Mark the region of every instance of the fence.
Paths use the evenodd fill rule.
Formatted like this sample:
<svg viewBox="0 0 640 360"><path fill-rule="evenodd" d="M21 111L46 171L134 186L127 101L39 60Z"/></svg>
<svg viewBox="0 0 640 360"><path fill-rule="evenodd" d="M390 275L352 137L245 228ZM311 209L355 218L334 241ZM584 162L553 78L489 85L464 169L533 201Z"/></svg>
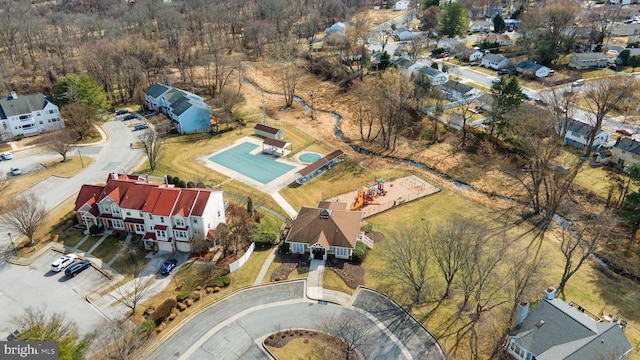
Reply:
<svg viewBox="0 0 640 360"><path fill-rule="evenodd" d="M363 211L363 219L385 211L397 206L401 205L405 203L414 201L431 193L420 193L418 194L408 194L402 197L402 199L397 200L393 200L382 202L379 200L382 198L375 198L380 204L370 204L358 210ZM439 188L436 192L440 191Z"/></svg>
<svg viewBox="0 0 640 360"><path fill-rule="evenodd" d="M248 249L242 257L229 265L230 272L233 272L238 269L248 260L252 253L255 248L255 243L252 243Z"/></svg>

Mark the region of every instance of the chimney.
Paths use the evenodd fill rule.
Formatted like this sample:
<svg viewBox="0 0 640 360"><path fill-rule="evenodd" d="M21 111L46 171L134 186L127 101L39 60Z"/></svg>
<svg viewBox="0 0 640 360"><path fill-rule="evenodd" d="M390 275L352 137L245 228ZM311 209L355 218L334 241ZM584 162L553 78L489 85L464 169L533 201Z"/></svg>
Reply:
<svg viewBox="0 0 640 360"><path fill-rule="evenodd" d="M550 301L554 299L556 295L556 290L554 287L550 287L546 289L543 294L543 298L544 300L548 300Z"/></svg>
<svg viewBox="0 0 640 360"><path fill-rule="evenodd" d="M167 187L168 185L168 180L167 175L164 175L164 183Z"/></svg>
<svg viewBox="0 0 640 360"><path fill-rule="evenodd" d="M17 93L15 91L11 91L10 99L17 99Z"/></svg>
<svg viewBox="0 0 640 360"><path fill-rule="evenodd" d="M520 302L518 305L516 310L515 323L516 328L518 326L526 319L528 315L529 307L530 306L528 302Z"/></svg>
<svg viewBox="0 0 640 360"><path fill-rule="evenodd" d="M118 174L116 172L112 172L111 174L111 178L114 180L117 180L118 178Z"/></svg>

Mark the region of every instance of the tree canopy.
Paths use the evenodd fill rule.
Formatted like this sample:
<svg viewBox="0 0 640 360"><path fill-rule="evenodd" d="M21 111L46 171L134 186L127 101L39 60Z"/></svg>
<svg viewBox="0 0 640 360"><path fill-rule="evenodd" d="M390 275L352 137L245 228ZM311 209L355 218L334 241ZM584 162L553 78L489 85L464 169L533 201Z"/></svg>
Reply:
<svg viewBox="0 0 640 360"><path fill-rule="evenodd" d="M450 3L445 9L440 24L440 33L448 38L452 38L456 36L465 34L468 30L468 24L467 11L464 5L458 2Z"/></svg>
<svg viewBox="0 0 640 360"><path fill-rule="evenodd" d="M53 88L54 99L57 105L62 106L73 103L81 103L86 104L95 109L106 109L108 106L107 95L96 83L92 78L86 75L73 74L69 74L60 78L55 84Z"/></svg>
<svg viewBox="0 0 640 360"><path fill-rule="evenodd" d="M494 16L493 21L494 31L498 33L503 33L506 29L506 24L503 18L500 14L498 14Z"/></svg>

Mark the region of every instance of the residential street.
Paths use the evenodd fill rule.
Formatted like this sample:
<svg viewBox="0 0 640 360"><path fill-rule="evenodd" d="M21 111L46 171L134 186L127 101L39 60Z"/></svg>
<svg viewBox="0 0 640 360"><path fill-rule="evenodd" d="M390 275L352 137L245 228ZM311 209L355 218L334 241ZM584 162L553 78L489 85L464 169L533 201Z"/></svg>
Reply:
<svg viewBox="0 0 640 360"><path fill-rule="evenodd" d="M104 182L108 173L114 171L120 172L131 169L143 156L143 152L138 149L131 149L130 144L135 141L138 134L134 132L121 121L108 121L101 126L109 136L104 142L94 145L80 147L82 156L90 156L95 160L92 164L71 178L62 178L52 177L32 187L25 192L35 194L46 203L46 209L51 210L77 192L84 183ZM0 162L0 166L5 166L5 163L12 163L8 166L17 166L18 161L33 164L48 160L49 153L40 154L34 149L27 152L34 151L36 156L32 159L17 151L14 160ZM0 236L0 248L4 248L9 245L9 238L6 231L1 231ZM77 153L77 149L73 149L72 153ZM54 154L50 154L52 158L56 158ZM5 168L0 167L0 171Z"/></svg>

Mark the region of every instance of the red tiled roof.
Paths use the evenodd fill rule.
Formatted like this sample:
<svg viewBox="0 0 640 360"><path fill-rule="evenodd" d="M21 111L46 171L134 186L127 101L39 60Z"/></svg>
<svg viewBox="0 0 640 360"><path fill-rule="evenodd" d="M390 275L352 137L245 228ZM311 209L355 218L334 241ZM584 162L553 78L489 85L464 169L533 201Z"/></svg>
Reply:
<svg viewBox="0 0 640 360"><path fill-rule="evenodd" d="M142 208L143 212L151 213L160 216L170 216L176 201L180 193L180 189L172 188L153 188L150 192L145 203Z"/></svg>
<svg viewBox="0 0 640 360"><path fill-rule="evenodd" d="M155 232L146 232L144 236L143 235L143 240L156 240L156 236Z"/></svg>
<svg viewBox="0 0 640 360"><path fill-rule="evenodd" d="M119 206L124 209L128 209L141 210L149 194L152 189L161 186L157 184L147 183L136 183L129 187L124 196Z"/></svg>
<svg viewBox="0 0 640 360"><path fill-rule="evenodd" d="M112 180L123 180L134 181L140 181L141 179L142 178L138 175L130 174L110 173L107 178L106 183L107 183ZM114 179L114 175L116 178Z"/></svg>
<svg viewBox="0 0 640 360"><path fill-rule="evenodd" d="M75 203L74 211L78 211L82 206L86 204L92 206L96 201L98 197L102 192L104 187L95 185L83 185L80 190Z"/></svg>
<svg viewBox="0 0 640 360"><path fill-rule="evenodd" d="M166 230L167 228L167 226L165 225L154 225L154 230Z"/></svg>
<svg viewBox="0 0 640 360"><path fill-rule="evenodd" d="M190 214L193 206L198 196L198 193L199 192L185 189L181 191L173 210L172 215L179 215L183 217L188 217Z"/></svg>
<svg viewBox="0 0 640 360"><path fill-rule="evenodd" d="M143 219L135 218L125 218L123 221L126 223L144 224L144 220Z"/></svg>
<svg viewBox="0 0 640 360"><path fill-rule="evenodd" d="M205 189L197 189L198 192L198 195L193 206L191 210L191 215L196 216L202 216L206 207L209 198L214 191ZM192 189L191 191L195 191L196 189Z"/></svg>

